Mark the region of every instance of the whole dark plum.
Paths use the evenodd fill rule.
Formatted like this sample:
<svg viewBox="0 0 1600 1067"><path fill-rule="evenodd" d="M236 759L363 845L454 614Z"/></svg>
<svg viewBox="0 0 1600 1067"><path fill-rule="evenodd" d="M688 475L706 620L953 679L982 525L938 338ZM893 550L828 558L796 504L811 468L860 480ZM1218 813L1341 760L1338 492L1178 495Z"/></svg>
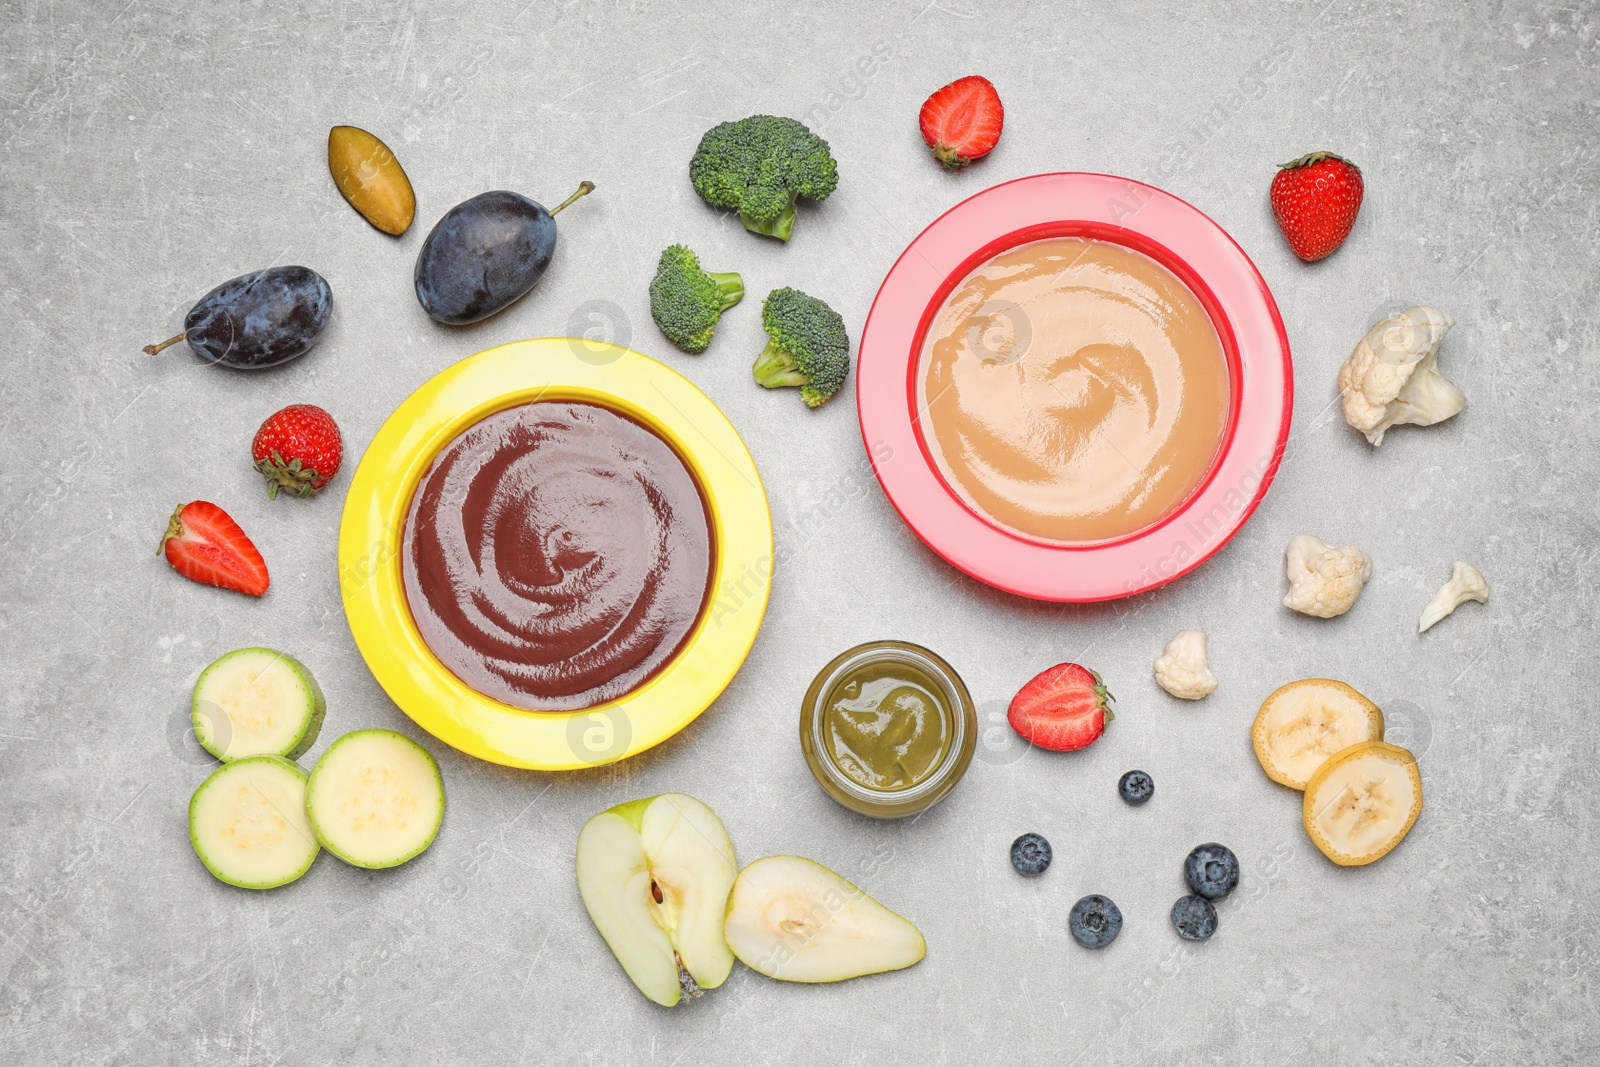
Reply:
<svg viewBox="0 0 1600 1067"><path fill-rule="evenodd" d="M327 281L314 271L302 266L283 266L257 271L226 281L202 297L186 315L184 332L156 345L145 346L144 351L152 355L184 339L194 352L206 361L239 369L259 369L278 365L305 353L318 341L332 314L332 293Z"/></svg>
<svg viewBox="0 0 1600 1067"><path fill-rule="evenodd" d="M424 241L415 266L414 280L417 297L424 310L435 320L452 325L470 324L499 312L529 292L542 277L554 253L557 236L556 214L595 187L586 180L573 195L552 210L520 194L507 191L484 192L455 206L442 217Z"/></svg>

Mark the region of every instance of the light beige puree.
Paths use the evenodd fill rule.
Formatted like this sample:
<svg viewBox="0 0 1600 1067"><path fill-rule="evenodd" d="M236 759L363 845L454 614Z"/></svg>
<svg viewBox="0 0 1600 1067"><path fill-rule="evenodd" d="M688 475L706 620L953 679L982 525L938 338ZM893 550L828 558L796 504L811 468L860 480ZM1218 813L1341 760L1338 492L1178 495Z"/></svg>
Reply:
<svg viewBox="0 0 1600 1067"><path fill-rule="evenodd" d="M945 480L972 508L1001 526L1034 538L1066 542L1099 541L1135 532L1165 516L1196 488L1212 463L1227 425L1229 373L1218 333L1196 295L1164 266L1124 246L1095 240L1059 237L1018 246L982 264L953 291L931 325L920 363L923 435Z"/></svg>

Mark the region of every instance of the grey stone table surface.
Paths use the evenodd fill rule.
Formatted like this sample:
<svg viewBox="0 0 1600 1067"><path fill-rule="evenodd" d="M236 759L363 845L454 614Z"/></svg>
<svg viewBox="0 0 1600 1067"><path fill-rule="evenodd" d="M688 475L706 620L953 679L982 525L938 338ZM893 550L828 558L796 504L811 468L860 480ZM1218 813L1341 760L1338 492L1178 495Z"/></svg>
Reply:
<svg viewBox="0 0 1600 1067"><path fill-rule="evenodd" d="M1600 512L1597 508L1600 12L1593 3L983 3L961 0L793 5L353 1L328 5L13 0L0 23L4 571L0 598L0 1062L11 1064L759 1063L1591 1063L1600 1038L1596 663ZM762 330L751 298L700 358L672 351L648 319L645 288L661 246L681 239L761 293L786 283L827 298L858 334L881 278L917 231L960 199L1005 179L1052 170L1103 171L1155 182L1209 213L1251 254L1277 297L1294 351L1297 402L1289 455L1257 515L1215 559L1170 587L1116 603L1065 607L998 594L948 568L902 525L865 466L851 390L817 412L749 381ZM781 562L761 636L735 682L690 728L642 757L576 774L519 773L461 755L426 736L389 701L357 654L340 605L333 548L349 471L316 500L268 502L246 455L257 422L289 401L321 403L342 423L352 467L386 415L431 374L505 340L588 331L654 354L707 391L746 438L769 491ZM796 852L832 866L920 925L931 949L913 970L830 986L781 985L743 969L697 1003L657 1010L631 987L585 916L572 875L577 830L603 807L668 789L693 793L720 811L743 858ZM442 763L450 809L434 848L403 869L365 873L326 856L296 885L256 894L215 883L190 852L185 804L209 769L183 731L187 691L220 651L260 642L311 664L330 699L321 743L355 727L392 726L426 742ZM954 794L914 823L854 817L816 788L794 741L797 701L816 668L848 644L889 635L923 643L954 661L986 716L981 755ZM1255 766L1247 726L1268 690L1307 674L1346 678L1389 709L1391 735L1420 754L1428 804L1409 840L1379 864L1338 870L1302 834L1298 800ZM556 264L531 297L477 327L438 327L416 305L409 274L423 235L446 207L482 190L508 187L554 203L582 178L600 189L563 217ZM684 174L697 137L713 123L759 111L804 116L833 144L843 183L783 247L702 206ZM333 326L310 356L271 372L237 375L138 347L174 332L190 302L220 280L276 262L313 265L337 293ZM1370 322L1415 302L1455 316L1441 362L1470 398L1460 417L1371 448L1339 418L1334 372ZM1326 146L1362 164L1368 197L1349 243L1315 267L1295 261L1275 229L1264 194L1275 163ZM1120 714L1099 744L1066 758L1019 748L996 717L1023 680L1060 659L1088 661L1114 683ZM182 581L151 553L173 505L197 497L222 502L266 550L274 587L260 602ZM337 122L372 128L396 149L418 189L418 224L398 240L374 232L338 198L325 170L325 132ZM1008 108L1004 139L990 159L955 175L936 168L916 134L916 110L931 89L973 71L995 80ZM1366 548L1376 573L1355 611L1331 622L1282 608L1284 544L1301 531ZM1207 839L1231 844L1247 870L1212 942L1188 948L1166 923L1184 853ZM1206 628L1221 689L1196 706L1160 693L1149 664L1177 628ZM1418 638L1418 611L1459 557L1480 565L1495 593ZM1128 923L1112 949L1090 954L1067 938L1066 910L1089 891L1116 898ZM1024 882L1006 863L1008 842L1029 829L1049 836L1059 858L1045 877ZM1152 805L1124 808L1114 782L1135 766L1159 783Z"/></svg>

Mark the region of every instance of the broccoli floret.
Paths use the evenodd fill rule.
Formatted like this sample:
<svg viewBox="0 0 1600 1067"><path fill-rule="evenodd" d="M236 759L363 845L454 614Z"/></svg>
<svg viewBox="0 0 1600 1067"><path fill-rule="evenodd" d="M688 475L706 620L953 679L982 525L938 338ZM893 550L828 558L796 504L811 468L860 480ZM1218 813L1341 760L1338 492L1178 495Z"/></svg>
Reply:
<svg viewBox="0 0 1600 1067"><path fill-rule="evenodd" d="M739 121L721 123L705 133L690 164L690 177L698 194L713 207L738 210L746 229L788 241L794 222L797 195L817 202L828 197L838 184L837 166L826 141L812 133L804 124L790 118L756 115Z"/></svg>
<svg viewBox="0 0 1600 1067"><path fill-rule="evenodd" d="M810 407L816 408L837 392L845 379L849 366L849 339L842 317L824 302L797 290L787 287L771 291L763 305L763 326L769 337L769 342L753 364L755 381L767 388L799 387L802 400Z"/></svg>
<svg viewBox="0 0 1600 1067"><path fill-rule="evenodd" d="M744 294L743 280L738 273L708 273L701 268L696 254L684 245L673 245L663 251L649 289L651 316L667 338L686 352L698 354L706 349L723 312L738 303Z"/></svg>

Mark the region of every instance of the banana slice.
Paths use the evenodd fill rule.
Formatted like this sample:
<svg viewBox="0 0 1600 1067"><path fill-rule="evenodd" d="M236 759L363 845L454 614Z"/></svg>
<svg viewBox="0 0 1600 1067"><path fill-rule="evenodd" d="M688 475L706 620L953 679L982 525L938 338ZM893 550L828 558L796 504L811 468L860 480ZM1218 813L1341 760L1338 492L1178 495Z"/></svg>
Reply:
<svg viewBox="0 0 1600 1067"><path fill-rule="evenodd" d="M1326 761L1306 786L1302 818L1308 835L1325 856L1340 866L1365 865L1382 857L1406 837L1423 807L1422 784L1415 757L1409 750L1379 741L1369 741L1350 746Z"/></svg>
<svg viewBox="0 0 1600 1067"><path fill-rule="evenodd" d="M1328 679L1311 678L1290 683L1271 693L1260 708L1252 729L1252 740L1259 763L1272 780L1300 791L1329 757L1359 742L1382 740L1385 732L1381 711L1374 703L1346 683Z"/></svg>

